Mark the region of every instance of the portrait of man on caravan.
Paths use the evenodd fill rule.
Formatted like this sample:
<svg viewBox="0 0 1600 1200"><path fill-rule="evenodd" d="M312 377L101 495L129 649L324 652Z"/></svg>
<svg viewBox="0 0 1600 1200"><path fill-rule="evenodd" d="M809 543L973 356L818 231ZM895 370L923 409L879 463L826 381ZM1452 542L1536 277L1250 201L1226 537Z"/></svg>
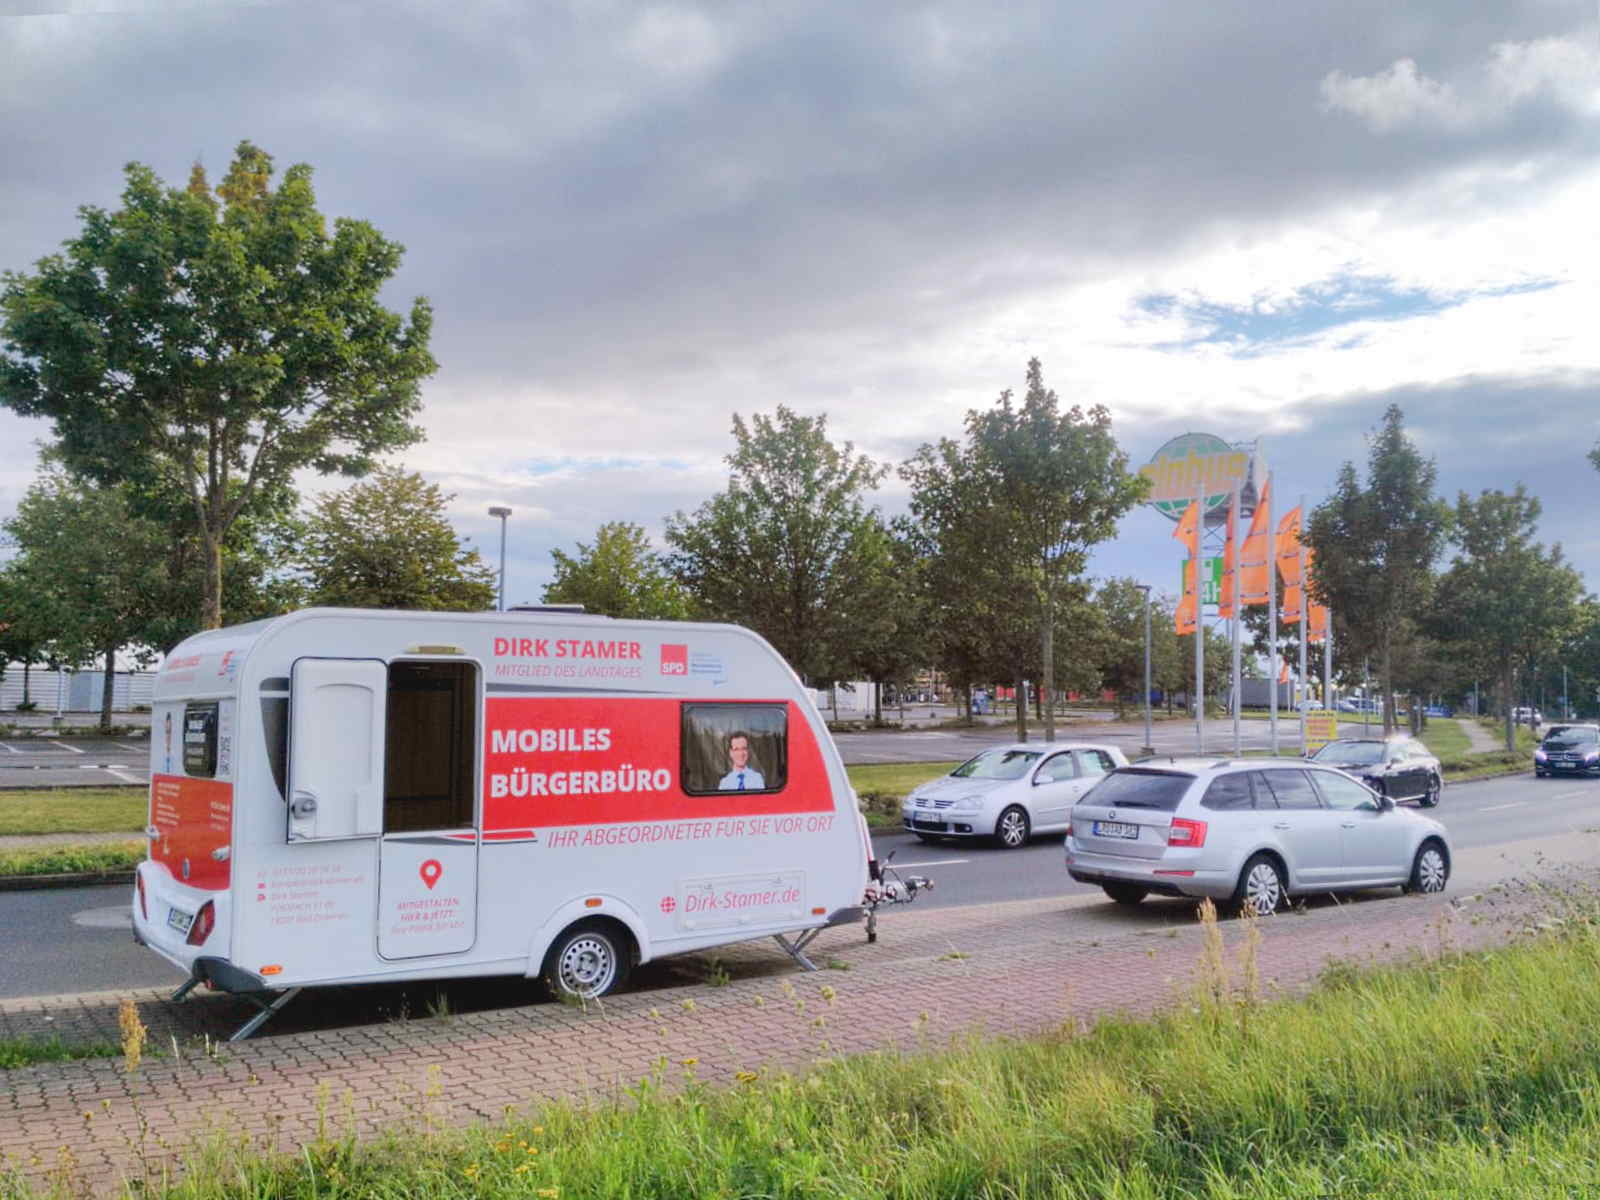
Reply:
<svg viewBox="0 0 1600 1200"><path fill-rule="evenodd" d="M787 710L784 704L718 703L690 703L682 706L682 780L686 793L778 792L785 786L787 770Z"/></svg>
<svg viewBox="0 0 1600 1200"><path fill-rule="evenodd" d="M719 783L719 790L761 790L765 788L764 778L761 773L750 761L751 755L748 734L737 732L728 737L728 752L730 769Z"/></svg>

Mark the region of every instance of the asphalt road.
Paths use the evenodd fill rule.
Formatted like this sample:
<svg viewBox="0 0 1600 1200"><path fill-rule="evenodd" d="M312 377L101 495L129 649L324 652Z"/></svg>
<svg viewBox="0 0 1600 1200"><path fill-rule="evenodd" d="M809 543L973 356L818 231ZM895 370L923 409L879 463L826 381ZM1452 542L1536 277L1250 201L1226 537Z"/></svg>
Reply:
<svg viewBox="0 0 1600 1200"><path fill-rule="evenodd" d="M141 736L91 737L14 736L0 739L0 788L143 784L149 782L149 743ZM836 734L834 739L846 764L952 761L964 759L990 745L1014 740L1014 727L994 725L969 729L930 729ZM1107 741L1122 747L1131 760L1145 742L1143 721L1133 718L1120 722L1107 719L1109 714L1065 717L1057 729L1058 740L1090 739ZM1151 732L1158 753L1190 753L1198 747L1192 720L1155 721ZM1241 744L1245 749L1266 749L1270 742L1270 725L1264 718L1241 721ZM1233 748L1231 721L1219 720L1207 724L1207 749L1225 752ZM1298 748L1298 720L1288 718L1279 720L1280 746L1288 752ZM1030 724L1030 738L1041 740L1039 726ZM927 716L925 706L910 715Z"/></svg>
<svg viewBox="0 0 1600 1200"><path fill-rule="evenodd" d="M131 987L178 986L182 976L156 955L131 943L127 887L90 888L0 893L0 997L38 996ZM916 902L919 909L1055 896L1072 903L1086 925L1123 929L1132 918L1152 927L1193 921L1192 903L1152 898L1133 912L1097 900L1098 890L1071 882L1063 871L1061 838L1043 838L1019 851L1004 851L983 846L926 846L906 834L890 833L874 839L881 858L895 851L895 866L934 877L937 887ZM1569 836L1600 827L1600 780L1535 780L1531 774L1448 786L1435 816L1448 827L1459 862L1452 888L1481 887L1521 869L1500 858L1495 848L1536 839L1587 848L1587 840ZM1367 902L1375 920L1396 893L1383 891ZM884 914L881 937L892 938L894 911Z"/></svg>

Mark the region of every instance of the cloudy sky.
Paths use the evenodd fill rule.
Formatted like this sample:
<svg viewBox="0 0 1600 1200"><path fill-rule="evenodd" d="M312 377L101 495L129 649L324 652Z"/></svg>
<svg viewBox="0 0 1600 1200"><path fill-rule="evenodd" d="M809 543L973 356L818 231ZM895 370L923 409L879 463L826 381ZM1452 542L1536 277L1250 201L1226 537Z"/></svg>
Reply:
<svg viewBox="0 0 1600 1200"><path fill-rule="evenodd" d="M402 458L453 492L457 528L497 555L491 502L511 505L508 600L536 599L550 575L550 548L572 546L609 518L659 526L725 485L730 415L787 406L827 414L834 434L895 463L1021 381L1031 355L1065 403L1106 404L1135 463L1184 430L1261 442L1284 495L1318 501L1392 401L1438 469L1443 493L1527 483L1546 505L1542 533L1585 569L1600 559L1600 480L1584 457L1600 436L1596 213L1600 210L1600 32L1594 0L1393 0L1068 3L526 3L245 4L207 0L0 0L0 268L25 269L77 230L77 204L115 206L129 159L180 183L197 158L219 176L239 139L313 168L323 211L369 219L409 251L388 295L398 309L421 293L435 304L438 373L424 388L427 440ZM1093 567L1172 586L1177 553L1165 518L1140 509ZM43 426L0 411L0 516L30 481ZM893 480L879 501L898 512L906 498Z"/></svg>

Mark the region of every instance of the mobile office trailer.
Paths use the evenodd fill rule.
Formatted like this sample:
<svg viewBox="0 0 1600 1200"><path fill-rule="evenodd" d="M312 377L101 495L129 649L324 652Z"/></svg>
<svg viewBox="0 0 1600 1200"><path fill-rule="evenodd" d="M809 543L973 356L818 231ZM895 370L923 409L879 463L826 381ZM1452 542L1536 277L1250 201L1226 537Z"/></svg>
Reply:
<svg viewBox="0 0 1600 1200"><path fill-rule="evenodd" d="M302 987L502 974L542 975L556 991L593 998L621 984L634 962L769 935L807 969L804 947L823 928L861 918L871 843L834 743L795 674L765 640L738 626L620 620L555 612L464 614L316 609L194 636L175 648L162 665L154 692L148 857L138 868L132 905L136 937L190 975L180 995L199 983L256 998L264 1010L235 1037L246 1036Z"/></svg>

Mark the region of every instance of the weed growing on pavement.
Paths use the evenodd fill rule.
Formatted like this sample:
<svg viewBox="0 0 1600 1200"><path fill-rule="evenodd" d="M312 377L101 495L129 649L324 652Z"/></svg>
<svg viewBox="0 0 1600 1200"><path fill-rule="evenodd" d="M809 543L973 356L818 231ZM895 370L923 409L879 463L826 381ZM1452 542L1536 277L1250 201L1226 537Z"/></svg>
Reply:
<svg viewBox="0 0 1600 1200"><path fill-rule="evenodd" d="M65 1042L58 1034L46 1039L18 1038L0 1039L0 1070L10 1070L43 1063L92 1058L114 1057L121 1053L119 1046L109 1042L78 1044Z"/></svg>
<svg viewBox="0 0 1600 1200"><path fill-rule="evenodd" d="M140 1018L137 1007L131 998L123 997L119 1003L118 1022L121 1038L121 1049L126 1073L131 1074L139 1068L148 1034L148 1030Z"/></svg>

